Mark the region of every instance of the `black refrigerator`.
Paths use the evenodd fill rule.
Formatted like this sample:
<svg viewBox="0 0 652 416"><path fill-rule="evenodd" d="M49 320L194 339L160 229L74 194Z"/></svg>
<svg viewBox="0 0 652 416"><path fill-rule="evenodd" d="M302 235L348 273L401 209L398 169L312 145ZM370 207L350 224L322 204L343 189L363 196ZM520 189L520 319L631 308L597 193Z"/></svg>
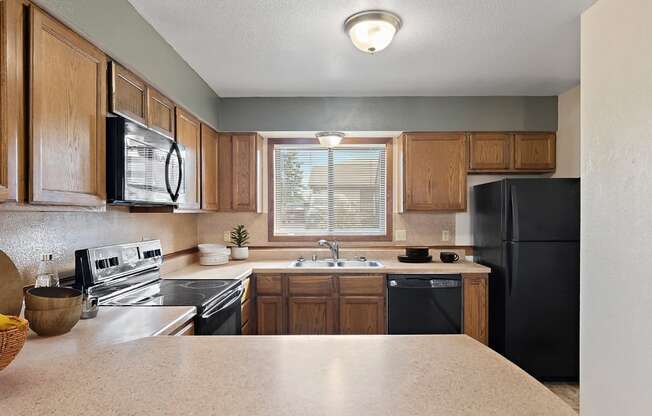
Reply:
<svg viewBox="0 0 652 416"><path fill-rule="evenodd" d="M489 281L489 341L492 348L539 380L577 380L579 376L579 319L580 179L542 179L507 179L473 187L471 201L475 261L492 269Z"/></svg>

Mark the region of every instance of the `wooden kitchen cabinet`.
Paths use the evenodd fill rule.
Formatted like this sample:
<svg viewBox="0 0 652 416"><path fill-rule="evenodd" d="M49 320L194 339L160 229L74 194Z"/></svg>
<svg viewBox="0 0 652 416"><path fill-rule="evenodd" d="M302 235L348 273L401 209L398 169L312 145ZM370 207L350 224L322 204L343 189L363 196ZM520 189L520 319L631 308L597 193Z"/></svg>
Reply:
<svg viewBox="0 0 652 416"><path fill-rule="evenodd" d="M256 309L257 331L257 335L280 335L287 334L286 313L286 302L284 297L280 296L256 296Z"/></svg>
<svg viewBox="0 0 652 416"><path fill-rule="evenodd" d="M336 323L336 311L335 302L332 297L324 296L317 296L313 297L303 296L290 296L288 299L288 333L291 335L305 335L334 334Z"/></svg>
<svg viewBox="0 0 652 416"><path fill-rule="evenodd" d="M220 133L219 142L218 180L220 189L219 200L219 211L227 211L255 212L257 208L257 135L253 133Z"/></svg>
<svg viewBox="0 0 652 416"><path fill-rule="evenodd" d="M512 143L513 135L509 133L472 133L468 135L469 143L469 170L494 171L504 171L510 169L512 157Z"/></svg>
<svg viewBox="0 0 652 416"><path fill-rule="evenodd" d="M381 296L341 296L339 305L340 325L340 334L386 334L385 303L385 298Z"/></svg>
<svg viewBox="0 0 652 416"><path fill-rule="evenodd" d="M521 171L554 171L556 164L556 135L553 133L521 133L514 136L514 169Z"/></svg>
<svg viewBox="0 0 652 416"><path fill-rule="evenodd" d="M24 73L24 14L26 13L20 0L0 0L0 202L11 201L21 202L25 200L26 187L25 182L25 148Z"/></svg>
<svg viewBox="0 0 652 416"><path fill-rule="evenodd" d="M147 103L146 107L147 115L147 126L151 129L156 131L170 138L175 139L175 104L169 99L151 87L147 87Z"/></svg>
<svg viewBox="0 0 652 416"><path fill-rule="evenodd" d="M201 122L188 112L180 108L176 108L176 138L177 142L185 147L185 174L183 179L185 191L185 196L184 201L179 204L179 210L199 210L201 207L201 172L200 168L201 136Z"/></svg>
<svg viewBox="0 0 652 416"><path fill-rule="evenodd" d="M30 149L30 202L40 204L91 206L104 205L106 197L105 156L107 58L100 50L68 28L35 7L31 5L30 34L30 62L31 66L30 87L31 128Z"/></svg>
<svg viewBox="0 0 652 416"><path fill-rule="evenodd" d="M219 156L219 136L217 132L208 126L202 123L201 128L201 209L209 211L217 211L219 207L219 188L218 184Z"/></svg>
<svg viewBox="0 0 652 416"><path fill-rule="evenodd" d="M115 113L140 124L147 126L147 106L148 102L147 93L147 87L144 81L120 65L115 62L111 62L109 66L111 87L109 103L111 112Z"/></svg>
<svg viewBox="0 0 652 416"><path fill-rule="evenodd" d="M462 133L407 133L403 135L404 157L404 188L405 192L404 205L406 210L431 211L462 211L466 209L466 194L467 190L466 181L467 168L466 155L466 136Z"/></svg>
<svg viewBox="0 0 652 416"><path fill-rule="evenodd" d="M484 274L467 274L463 276L463 286L464 306L463 311L464 333L481 342L486 345L488 344L488 284L487 280L488 276Z"/></svg>

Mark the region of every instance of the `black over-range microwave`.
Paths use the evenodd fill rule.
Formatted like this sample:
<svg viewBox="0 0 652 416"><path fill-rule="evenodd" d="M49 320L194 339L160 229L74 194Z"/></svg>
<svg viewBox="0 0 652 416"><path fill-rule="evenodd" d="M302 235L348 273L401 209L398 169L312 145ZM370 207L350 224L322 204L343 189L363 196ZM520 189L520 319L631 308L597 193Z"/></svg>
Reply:
<svg viewBox="0 0 652 416"><path fill-rule="evenodd" d="M185 151L184 146L165 136L122 117L107 117L107 203L140 206L177 205L184 202L186 193L185 178Z"/></svg>

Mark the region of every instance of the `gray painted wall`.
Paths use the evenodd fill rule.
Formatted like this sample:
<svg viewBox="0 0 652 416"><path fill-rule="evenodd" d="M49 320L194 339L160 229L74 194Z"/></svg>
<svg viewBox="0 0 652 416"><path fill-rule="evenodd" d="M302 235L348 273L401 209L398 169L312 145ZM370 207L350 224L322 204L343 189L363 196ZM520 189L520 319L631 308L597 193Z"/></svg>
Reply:
<svg viewBox="0 0 652 416"><path fill-rule="evenodd" d="M164 94L214 127L218 128L219 97L155 30L143 19L127 0L36 0L39 5L86 37L115 59L145 78Z"/></svg>
<svg viewBox="0 0 652 416"><path fill-rule="evenodd" d="M222 98L220 106L220 129L224 131L304 131L327 130L362 131L529 131L557 131L557 97L548 97L364 97L360 98L334 97Z"/></svg>

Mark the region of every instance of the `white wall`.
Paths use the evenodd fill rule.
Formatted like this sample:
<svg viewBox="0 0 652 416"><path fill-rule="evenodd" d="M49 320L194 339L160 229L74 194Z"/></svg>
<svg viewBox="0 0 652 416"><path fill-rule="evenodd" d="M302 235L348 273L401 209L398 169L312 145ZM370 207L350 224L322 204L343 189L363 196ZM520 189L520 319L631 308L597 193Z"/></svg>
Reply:
<svg viewBox="0 0 652 416"><path fill-rule="evenodd" d="M582 48L581 57L582 102L581 106L582 130L581 319L581 401L582 415L646 415L652 412L652 95L652 0L600 0L582 16Z"/></svg>
<svg viewBox="0 0 652 416"><path fill-rule="evenodd" d="M575 177L580 177L580 85L558 95L558 122L556 154L556 160L557 164L555 173L547 176L562 178ZM472 194L471 188L476 185L497 181L511 176L503 175L468 175L467 184L469 188L468 197L469 211L455 214L455 245L473 245L471 221ZM531 177L526 175L515 175L514 177ZM545 177L545 175L535 175L532 177Z"/></svg>

